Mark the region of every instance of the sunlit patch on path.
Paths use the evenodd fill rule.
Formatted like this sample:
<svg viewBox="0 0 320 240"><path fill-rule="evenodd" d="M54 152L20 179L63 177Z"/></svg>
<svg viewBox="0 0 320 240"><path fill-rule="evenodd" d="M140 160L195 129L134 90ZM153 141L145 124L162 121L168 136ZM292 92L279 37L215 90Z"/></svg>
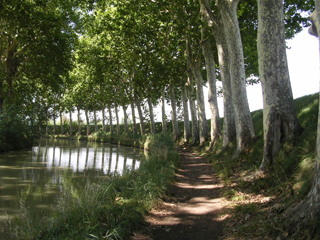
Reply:
<svg viewBox="0 0 320 240"><path fill-rule="evenodd" d="M171 192L171 197L167 199L162 206L150 212L147 221L151 227L149 237L136 235L133 239L137 240L148 239L159 240L164 239L177 240L181 239L185 240L218 239L222 236L222 224L223 220L219 214L222 207L222 201L219 195L219 191L222 187L212 171L211 165L207 163L205 159L191 153L187 153L181 152L181 165L176 175L176 181L172 187Z"/></svg>

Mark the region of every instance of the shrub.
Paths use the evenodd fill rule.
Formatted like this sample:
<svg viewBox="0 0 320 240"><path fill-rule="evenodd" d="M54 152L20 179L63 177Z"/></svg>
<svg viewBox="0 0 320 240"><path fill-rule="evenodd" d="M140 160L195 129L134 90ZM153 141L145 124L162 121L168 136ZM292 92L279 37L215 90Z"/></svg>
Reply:
<svg viewBox="0 0 320 240"><path fill-rule="evenodd" d="M19 114L20 110L15 107L11 107L5 112L0 114L0 152L5 151L22 148L32 145L34 138L32 131L32 127L26 116Z"/></svg>
<svg viewBox="0 0 320 240"><path fill-rule="evenodd" d="M170 135L161 133L162 134L150 135L148 136L144 144L144 148L149 154L159 156L167 157L168 153L173 150L174 144L174 143Z"/></svg>

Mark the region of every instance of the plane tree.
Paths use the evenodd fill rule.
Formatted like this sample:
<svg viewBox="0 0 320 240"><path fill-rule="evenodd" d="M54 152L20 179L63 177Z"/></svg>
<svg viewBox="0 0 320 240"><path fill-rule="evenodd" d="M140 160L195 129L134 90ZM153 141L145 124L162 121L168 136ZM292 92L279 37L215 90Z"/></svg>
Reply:
<svg viewBox="0 0 320 240"><path fill-rule="evenodd" d="M298 204L298 205L291 209L290 214L293 220L293 225L301 224L306 225L310 225L310 223L313 223L315 228L318 228L317 223L319 218L320 210L320 115L319 113L318 120L317 138L316 145L316 156L314 168L314 172L312 185L309 193L305 199ZM315 9L313 13L308 17L312 23L311 27L309 29L309 33L319 38L320 36L320 0L315 0ZM319 43L319 48L318 50L320 54L320 40Z"/></svg>
<svg viewBox="0 0 320 240"><path fill-rule="evenodd" d="M66 74L72 65L70 60L74 37L71 24L71 20L65 5L60 4L58 1L9 1L1 2L0 11L0 57L0 68L1 72L0 85L0 104L3 111L7 104L14 104L21 105L20 92L30 94L35 90L34 87L39 81L43 84L48 86L53 85L53 90L56 86L61 85L62 80L60 76Z"/></svg>

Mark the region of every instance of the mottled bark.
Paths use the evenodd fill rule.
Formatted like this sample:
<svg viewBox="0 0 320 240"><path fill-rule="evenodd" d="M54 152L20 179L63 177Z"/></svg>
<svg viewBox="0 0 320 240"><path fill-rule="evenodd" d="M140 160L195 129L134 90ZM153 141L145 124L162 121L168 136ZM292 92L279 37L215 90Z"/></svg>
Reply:
<svg viewBox="0 0 320 240"><path fill-rule="evenodd" d="M141 103L139 99L136 99L136 104L139 116L140 125L140 129L141 135L145 135L145 129L144 120L141 107Z"/></svg>
<svg viewBox="0 0 320 240"><path fill-rule="evenodd" d="M217 0L217 4L220 11L226 36L229 56L229 63L231 80L233 105L235 112L235 119L237 139L237 153L238 153L247 148L251 144L255 137L255 135L251 115L248 103L246 89L245 72L243 50L239 27L237 16L237 7L239 0Z"/></svg>
<svg viewBox="0 0 320 240"><path fill-rule="evenodd" d="M189 76L188 79L188 84L190 88L189 95L189 102L191 115L192 125L192 145L196 145L195 144L199 139L199 131L197 115L196 111L195 96L192 76Z"/></svg>
<svg viewBox="0 0 320 240"><path fill-rule="evenodd" d="M208 100L211 113L211 129L210 133L211 139L210 148L212 148L214 144L221 136L221 127L219 113L217 98L216 87L215 65L215 63L213 53L209 39L208 39L203 42L202 46L202 50L205 60L207 76L208 83L209 87L208 92Z"/></svg>
<svg viewBox="0 0 320 240"><path fill-rule="evenodd" d="M162 132L165 133L167 132L166 116L165 111L165 88L164 86L162 91L161 98L161 103L162 119Z"/></svg>
<svg viewBox="0 0 320 240"><path fill-rule="evenodd" d="M192 64L191 68L194 75L196 86L197 107L198 112L199 124L199 130L200 146L204 145L208 137L208 124L207 124L205 108L203 92L203 78L201 72L201 61L200 57Z"/></svg>
<svg viewBox="0 0 320 240"><path fill-rule="evenodd" d="M74 135L73 134L73 124L72 115L72 111L69 112L70 127L70 136Z"/></svg>
<svg viewBox="0 0 320 240"><path fill-rule="evenodd" d="M132 119L132 130L133 134L137 134L136 120L135 113L134 103L135 102L131 101L131 105Z"/></svg>
<svg viewBox="0 0 320 240"><path fill-rule="evenodd" d="M115 104L115 111L116 117L117 131L118 136L120 133L120 123L119 119L118 108L117 104Z"/></svg>
<svg viewBox="0 0 320 240"><path fill-rule="evenodd" d="M109 103L108 107L109 117L109 126L110 132L112 135L113 131L113 118L112 113L111 106Z"/></svg>
<svg viewBox="0 0 320 240"><path fill-rule="evenodd" d="M232 142L236 139L235 113L233 104L232 99L232 92L230 72L228 68L228 62L229 60L227 47L225 38L225 34L220 29L221 35L216 34L216 42L218 53L219 64L222 83L223 95L224 112L223 133L223 148L226 148Z"/></svg>
<svg viewBox="0 0 320 240"><path fill-rule="evenodd" d="M320 212L320 114L318 117L317 141L316 144L316 153L315 166L312 186L310 191L308 195L304 201L297 205L295 209L291 209L293 214L294 219L294 223L297 224L303 223L309 225L313 222L317 223L317 220L319 220ZM309 29L309 33L319 38L320 34L320 0L315 1L316 8L314 12L310 15L309 19L312 23L312 25ZM319 56L320 54L320 40L319 42ZM319 226L315 224L315 227L318 228Z"/></svg>
<svg viewBox="0 0 320 240"><path fill-rule="evenodd" d="M191 135L190 126L189 115L188 104L187 91L186 84L183 84L182 87L182 99L183 107L184 125L184 142L188 142Z"/></svg>
<svg viewBox="0 0 320 240"><path fill-rule="evenodd" d="M148 103L150 118L150 130L151 134L155 134L156 133L155 126L154 116L153 109L152 100L150 96L147 100L148 102Z"/></svg>
<svg viewBox="0 0 320 240"><path fill-rule="evenodd" d="M213 15L212 10L208 1L209 0L199 0L200 4L200 12L203 20L207 22L208 25L211 29L216 41L216 45L218 53L218 58L221 80L223 84L223 97L224 107L223 140L223 148L227 147L230 143L236 139L235 115L232 100L232 95L231 80L229 66L229 59L228 48L226 40L225 33L222 20L220 13Z"/></svg>
<svg viewBox="0 0 320 240"><path fill-rule="evenodd" d="M124 104L122 105L124 117L124 122L125 132L128 133L128 117L126 112L127 110L127 106Z"/></svg>
<svg viewBox="0 0 320 240"><path fill-rule="evenodd" d="M301 132L301 128L297 118L292 93L286 54L285 33L284 25L283 0L258 0L258 18L259 22L258 35L258 43L259 71L262 83L264 106L263 112L264 140L264 148L263 159L259 170L265 171L272 164L273 158L283 142L292 139Z"/></svg>
<svg viewBox="0 0 320 240"><path fill-rule="evenodd" d="M90 125L89 121L88 110L88 106L85 106L85 114L86 120L87 132L87 136L91 135L90 134L90 127L89 123Z"/></svg>
<svg viewBox="0 0 320 240"><path fill-rule="evenodd" d="M172 107L171 114L171 118L172 122L173 130L174 141L178 141L180 136L180 132L178 126L177 116L176 107L176 101L175 97L174 86L171 84L170 83L169 89L171 104L171 109Z"/></svg>

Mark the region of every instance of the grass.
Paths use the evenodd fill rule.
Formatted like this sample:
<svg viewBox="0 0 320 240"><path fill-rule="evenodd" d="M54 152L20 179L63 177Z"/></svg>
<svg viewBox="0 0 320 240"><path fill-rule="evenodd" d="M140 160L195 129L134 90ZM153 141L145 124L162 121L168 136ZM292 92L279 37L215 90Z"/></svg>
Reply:
<svg viewBox="0 0 320 240"><path fill-rule="evenodd" d="M299 122L304 129L299 138L294 141L285 143L274 160L274 166L268 174L252 177L261 163L263 154L263 114L261 110L252 112L252 117L256 135L256 141L247 152L240 154L238 158L234 159L235 144L231 144L228 149L222 149L222 140L218 141L213 150L209 154L205 152L206 148L195 148L210 161L224 185L221 192L228 204L221 214L229 216L225 225L225 239L317 239L320 235L319 230L315 229L313 223L301 229L287 228L285 211L305 198L310 189L313 177L318 114L319 94L314 94L295 100L295 104ZM65 194L59 200L53 216L36 216L31 212L22 208L21 218L8 222L8 236L12 239L33 239L37 238L50 239L82 238L93 239L101 238L110 239L127 239L132 231L144 224L143 217L147 210L156 204L167 191L168 183L172 181L177 155L173 150L170 135L161 135L142 137L138 135L124 134L120 136L108 135L112 142L132 146L145 147L148 151L150 158L142 164L139 170L121 177L116 177L107 182L97 186L88 185L86 192L77 199ZM92 135L92 140L99 141L104 138L103 134L97 133Z"/></svg>
<svg viewBox="0 0 320 240"><path fill-rule="evenodd" d="M262 110L252 112L252 116L257 139L248 152L240 154L238 158L234 159L233 154L236 148L232 148L222 150L221 146L221 142L215 147L213 152L207 153L206 157L213 165L215 172L217 172L224 186L222 191L222 195L228 203L222 214L226 214L230 216L227 220L225 226L225 239L313 239L319 235L319 231L314 228L315 225L306 226L302 229L294 229L286 224L286 210L293 206L305 198L310 189L312 182L314 167L316 139L318 118L319 96L317 93L294 100L299 121L304 130L296 141L288 142L284 144L278 153L274 161L274 165L268 174L253 177L262 160L263 154L263 115Z"/></svg>
<svg viewBox="0 0 320 240"><path fill-rule="evenodd" d="M141 162L140 169L125 173L121 176L115 176L108 180L97 185L88 183L84 192L75 198L67 188L57 201L50 216L33 212L22 205L20 213L20 217L11 219L7 221L5 227L6 239L128 239L133 231L140 228L145 224L144 220L144 216L150 209L161 201L161 197L165 195L169 185L173 180L176 165L179 159L179 154L175 152L169 135L163 135L148 139L150 150L148 160ZM162 151L155 149L164 146L168 149L166 156L157 154Z"/></svg>

